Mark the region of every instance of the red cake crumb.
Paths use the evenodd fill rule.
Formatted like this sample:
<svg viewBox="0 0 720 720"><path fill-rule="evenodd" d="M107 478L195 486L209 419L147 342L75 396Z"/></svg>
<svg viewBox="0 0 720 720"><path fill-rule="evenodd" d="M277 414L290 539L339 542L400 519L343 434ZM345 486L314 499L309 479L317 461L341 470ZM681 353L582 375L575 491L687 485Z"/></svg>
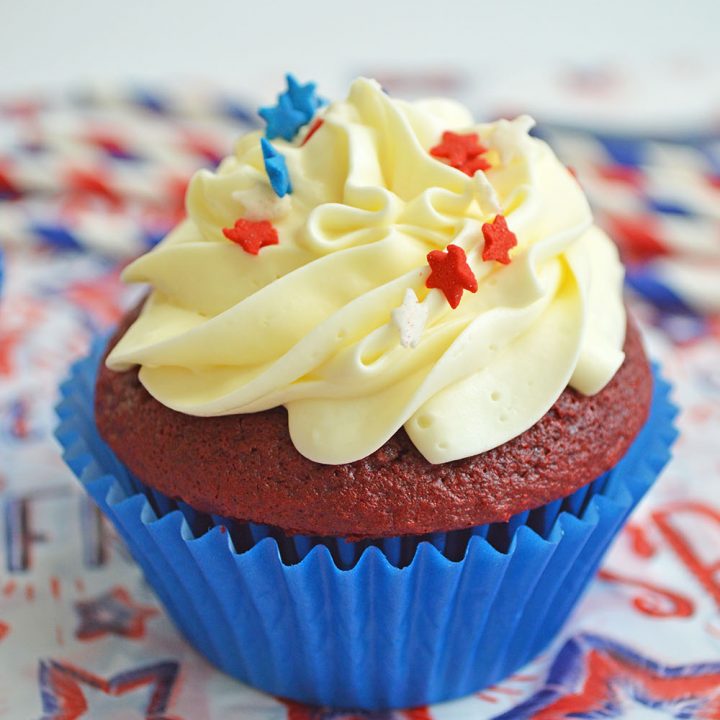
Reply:
<svg viewBox="0 0 720 720"><path fill-rule="evenodd" d="M569 494L614 466L626 451L648 416L652 389L652 376L636 327L629 322L625 346L626 360L609 384L599 394L587 398L569 387L538 423L518 437L483 454L434 466L423 458L402 428L376 452L361 460L343 465L321 465L301 456L290 441L284 407L253 414L204 418L176 413L152 398L140 383L136 370L119 373L100 367L96 391L96 420L100 433L122 461L145 483L169 496L179 498L198 509L238 520L276 525L287 532L358 539L453 530L506 519L519 512L536 507ZM127 317L108 347L112 347L135 317L133 313Z"/></svg>

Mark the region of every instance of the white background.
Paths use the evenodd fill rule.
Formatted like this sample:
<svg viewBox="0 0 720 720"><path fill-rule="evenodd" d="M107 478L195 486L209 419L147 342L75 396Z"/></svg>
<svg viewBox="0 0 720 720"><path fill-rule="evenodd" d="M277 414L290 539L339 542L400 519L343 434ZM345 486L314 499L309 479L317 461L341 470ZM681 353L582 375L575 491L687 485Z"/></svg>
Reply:
<svg viewBox="0 0 720 720"><path fill-rule="evenodd" d="M279 0L117 0L0 0L0 92L63 87L85 81L156 81L206 79L233 89L265 89L269 97L278 87L278 75L288 69L305 78L315 78L334 95L357 73L372 74L393 67L433 72L440 69L461 70L482 87L483 77L511 79L520 71L576 64L640 62L653 65L664 60L699 62L717 69L720 65L720 2L716 0L525 0L463 1L393 0L298 0L294 2Z"/></svg>

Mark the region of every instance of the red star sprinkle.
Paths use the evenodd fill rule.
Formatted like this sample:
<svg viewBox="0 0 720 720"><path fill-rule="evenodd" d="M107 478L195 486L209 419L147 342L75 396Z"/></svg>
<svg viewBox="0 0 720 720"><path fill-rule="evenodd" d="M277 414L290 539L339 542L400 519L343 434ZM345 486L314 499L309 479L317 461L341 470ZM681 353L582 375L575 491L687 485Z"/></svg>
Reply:
<svg viewBox="0 0 720 720"><path fill-rule="evenodd" d="M431 155L471 176L479 170L488 170L492 165L482 156L489 149L481 144L476 133L461 134L445 131L442 137L442 142L429 150Z"/></svg>
<svg viewBox="0 0 720 720"><path fill-rule="evenodd" d="M308 132L302 142L300 146L304 146L324 123L324 120L321 118L317 118L311 126Z"/></svg>
<svg viewBox="0 0 720 720"><path fill-rule="evenodd" d="M427 260L432 272L426 280L426 287L441 289L450 305L453 309L457 307L459 303L464 289L474 293L478 290L477 280L467 263L465 251L461 247L450 244L446 247L447 253L436 249L427 254Z"/></svg>
<svg viewBox="0 0 720 720"><path fill-rule="evenodd" d="M257 255L262 247L278 244L279 240L277 232L271 223L267 220L253 221L242 218L237 220L232 228L223 228L222 232L226 238L242 246L243 249L250 254Z"/></svg>
<svg viewBox="0 0 720 720"><path fill-rule="evenodd" d="M504 215L497 214L492 224L486 223L482 226L482 230L485 242L482 252L482 257L483 261L489 261L494 260L506 265L510 263L509 250L517 245L517 236L508 228Z"/></svg>

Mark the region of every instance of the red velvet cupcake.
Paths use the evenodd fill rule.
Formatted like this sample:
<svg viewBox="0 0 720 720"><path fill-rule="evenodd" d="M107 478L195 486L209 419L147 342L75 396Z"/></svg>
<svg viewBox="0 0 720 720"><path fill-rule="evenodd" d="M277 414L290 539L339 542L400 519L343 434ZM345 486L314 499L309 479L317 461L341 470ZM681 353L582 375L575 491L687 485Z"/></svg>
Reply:
<svg viewBox="0 0 720 720"><path fill-rule="evenodd" d="M188 187L187 218L158 247L126 268L125 280L150 284L150 295L105 347L99 344L65 387L60 434L70 464L122 534L172 616L191 642L228 673L269 691L299 700L343 707L387 708L439 701L478 690L520 667L549 642L586 586L610 541L664 463L673 434L666 388L652 373L622 299L622 269L613 243L595 226L582 191L545 143L531 137L529 118L478 125L460 105L439 99L410 104L389 98L374 81L356 80L346 100L323 107L313 88L290 78L277 106L261 110L267 129L243 137L215 173L200 171Z"/></svg>
<svg viewBox="0 0 720 720"><path fill-rule="evenodd" d="M287 413L282 407L251 414L201 418L173 411L154 399L140 383L136 369L117 373L102 365L98 376L95 413L98 430L120 460L143 482L167 496L184 502L204 512L239 521L273 525L288 534L344 537L352 540L444 532L499 522L571 494L612 468L624 455L648 417L652 393L652 376L636 327L630 323L624 347L625 361L608 385L594 396L585 396L567 387L548 412L531 428L506 443L481 454L438 465L426 461L402 429L367 457L347 464L321 465L302 456L293 445L287 429ZM132 322L133 312L121 326L110 347Z"/></svg>

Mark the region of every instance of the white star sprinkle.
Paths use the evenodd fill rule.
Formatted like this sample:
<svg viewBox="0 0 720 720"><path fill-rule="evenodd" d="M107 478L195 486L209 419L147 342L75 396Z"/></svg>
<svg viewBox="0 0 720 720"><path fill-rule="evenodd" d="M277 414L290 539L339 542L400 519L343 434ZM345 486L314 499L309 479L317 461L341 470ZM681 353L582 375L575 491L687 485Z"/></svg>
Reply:
<svg viewBox="0 0 720 720"><path fill-rule="evenodd" d="M408 288L405 293L404 299L402 305L392 311L392 321L400 331L400 341L402 346L406 348L408 347L415 348L419 342L427 321L429 312L427 307L423 304L419 302L415 293L412 289Z"/></svg>
<svg viewBox="0 0 720 720"><path fill-rule="evenodd" d="M270 220L277 220L287 215L290 209L291 200L289 195L279 198L269 184L260 182L247 189L232 192L232 199L243 204L244 212L243 217L251 221Z"/></svg>
<svg viewBox="0 0 720 720"><path fill-rule="evenodd" d="M506 165L514 158L516 154L521 153L527 145L529 138L528 133L536 124L534 119L527 115L521 115L511 121L503 119L498 121L490 139L492 145L499 153L502 164Z"/></svg>
<svg viewBox="0 0 720 720"><path fill-rule="evenodd" d="M483 171L479 171L474 174L475 190L475 195L482 210L486 211L488 207L493 214L501 214L501 206L499 198L493 186Z"/></svg>

